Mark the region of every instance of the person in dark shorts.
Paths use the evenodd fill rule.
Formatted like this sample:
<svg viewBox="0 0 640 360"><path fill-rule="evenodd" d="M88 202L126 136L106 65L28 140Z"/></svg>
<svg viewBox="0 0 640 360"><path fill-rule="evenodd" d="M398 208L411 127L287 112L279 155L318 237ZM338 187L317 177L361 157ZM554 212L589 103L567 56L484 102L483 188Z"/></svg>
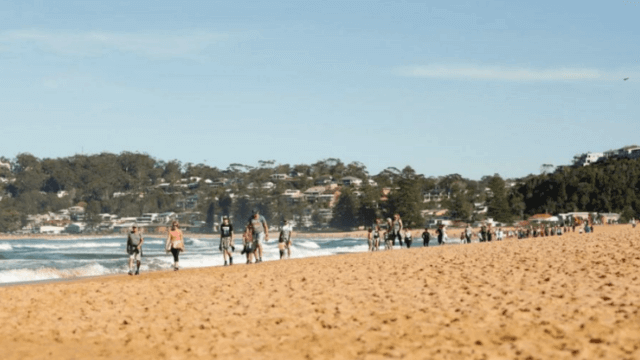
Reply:
<svg viewBox="0 0 640 360"><path fill-rule="evenodd" d="M233 241L233 236L234 234L233 229L233 225L229 221L228 217L224 217L223 222L220 226L220 241L219 250L222 251L224 260L224 266L233 265L233 258L232 253L235 249Z"/></svg>
<svg viewBox="0 0 640 360"><path fill-rule="evenodd" d="M431 239L431 235L428 230L428 228L425 228L424 231L421 236L422 236L423 241L423 245L424 247L428 247L430 239Z"/></svg>
<svg viewBox="0 0 640 360"><path fill-rule="evenodd" d="M133 266L134 260L136 263L136 268L135 275L139 275L140 265L141 267L142 245L144 240L141 234L139 233L136 225L133 225L131 231L128 235L127 244L127 252L129 255L129 270L128 275L133 275Z"/></svg>
<svg viewBox="0 0 640 360"><path fill-rule="evenodd" d="M412 234L410 228L405 228L404 233L404 242L408 249L411 246L413 238L412 239Z"/></svg>
<svg viewBox="0 0 640 360"><path fill-rule="evenodd" d="M252 229L250 224L249 224L245 227L245 231L243 233L243 241L244 247L241 253L242 254L246 254L247 261L247 265L252 263L255 250L252 245L253 245L253 234Z"/></svg>
<svg viewBox="0 0 640 360"><path fill-rule="evenodd" d="M373 247L372 251L378 251L380 246L380 242L382 231L380 227L380 225L376 225L373 231Z"/></svg>
<svg viewBox="0 0 640 360"><path fill-rule="evenodd" d="M467 224L467 226L464 231L466 243L468 244L471 243L471 239L473 232L470 224Z"/></svg>
<svg viewBox="0 0 640 360"><path fill-rule="evenodd" d="M443 245L444 241L444 225L440 224L437 229L436 232L438 243L439 245Z"/></svg>
<svg viewBox="0 0 640 360"><path fill-rule="evenodd" d="M481 234L480 242L484 242L487 241L487 228L485 224L482 224L481 228L480 229L480 236Z"/></svg>

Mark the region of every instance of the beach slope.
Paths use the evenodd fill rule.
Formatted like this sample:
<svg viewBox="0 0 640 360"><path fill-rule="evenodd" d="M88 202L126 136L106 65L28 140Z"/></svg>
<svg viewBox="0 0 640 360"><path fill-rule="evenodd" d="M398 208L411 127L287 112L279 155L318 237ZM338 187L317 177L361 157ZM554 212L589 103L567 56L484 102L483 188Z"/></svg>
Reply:
<svg viewBox="0 0 640 360"><path fill-rule="evenodd" d="M270 262L259 264L150 273L137 277L121 275L54 283L0 287L0 343L3 359L123 359L214 359L380 359L384 358L483 359L640 359L640 273L640 231L627 226L604 226L589 234L428 248L419 248Z"/></svg>

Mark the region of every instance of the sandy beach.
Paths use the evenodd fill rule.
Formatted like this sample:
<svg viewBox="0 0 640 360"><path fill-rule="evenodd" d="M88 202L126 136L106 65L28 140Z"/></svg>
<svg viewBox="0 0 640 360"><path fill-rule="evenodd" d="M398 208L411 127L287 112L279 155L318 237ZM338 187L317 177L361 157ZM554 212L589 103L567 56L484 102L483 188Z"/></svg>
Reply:
<svg viewBox="0 0 640 360"><path fill-rule="evenodd" d="M640 230L625 226L599 226L592 235L572 233L558 237L399 250L269 262L258 264L150 273L137 277L119 275L63 282L1 287L0 292L0 343L3 359L122 359L127 357L146 359L380 359L384 358L433 359L640 359L640 274Z"/></svg>

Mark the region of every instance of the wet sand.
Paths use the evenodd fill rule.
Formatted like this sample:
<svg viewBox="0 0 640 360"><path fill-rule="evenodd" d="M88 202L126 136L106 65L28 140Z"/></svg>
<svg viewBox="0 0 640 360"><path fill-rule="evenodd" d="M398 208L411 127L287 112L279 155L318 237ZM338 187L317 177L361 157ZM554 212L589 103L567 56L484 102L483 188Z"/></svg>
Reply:
<svg viewBox="0 0 640 360"><path fill-rule="evenodd" d="M626 226L598 226L594 234L570 234L557 237L364 253L270 262L260 264L150 273L137 277L119 275L56 283L0 287L0 343L3 359L49 358L54 359L121 359L127 357L146 359L380 359L384 358L435 359L640 359L640 230Z"/></svg>

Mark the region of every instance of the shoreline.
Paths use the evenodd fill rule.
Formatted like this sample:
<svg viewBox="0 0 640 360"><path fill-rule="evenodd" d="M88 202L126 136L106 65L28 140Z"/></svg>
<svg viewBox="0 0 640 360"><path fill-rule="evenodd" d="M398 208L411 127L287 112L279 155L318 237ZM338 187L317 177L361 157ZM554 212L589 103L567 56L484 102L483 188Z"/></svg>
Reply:
<svg viewBox="0 0 640 360"><path fill-rule="evenodd" d="M91 240L109 238L121 238L126 240L126 234L120 234L111 233L107 234L62 234L58 235L48 234L32 234L18 235L0 234L0 241L25 240L50 240L54 241L85 240ZM367 239L367 230L328 232L303 232L293 230L294 238L303 239L342 239L346 238L359 239ZM221 235L214 233L190 233L184 232L184 238L219 239ZM447 234L450 239L458 239L464 228L447 228ZM421 235L424 229L411 229L414 242L421 241ZM595 229L613 227L618 227L631 226L628 224L612 224L610 225L595 225ZM166 238L165 234L157 233L143 233L143 236L154 238ZM242 240L242 235L237 233L233 235L235 241ZM278 232L270 232L270 239L276 239ZM502 227L503 231L515 230L515 227ZM435 229L429 229L432 236L435 236ZM478 232L480 228L473 228L474 233Z"/></svg>

